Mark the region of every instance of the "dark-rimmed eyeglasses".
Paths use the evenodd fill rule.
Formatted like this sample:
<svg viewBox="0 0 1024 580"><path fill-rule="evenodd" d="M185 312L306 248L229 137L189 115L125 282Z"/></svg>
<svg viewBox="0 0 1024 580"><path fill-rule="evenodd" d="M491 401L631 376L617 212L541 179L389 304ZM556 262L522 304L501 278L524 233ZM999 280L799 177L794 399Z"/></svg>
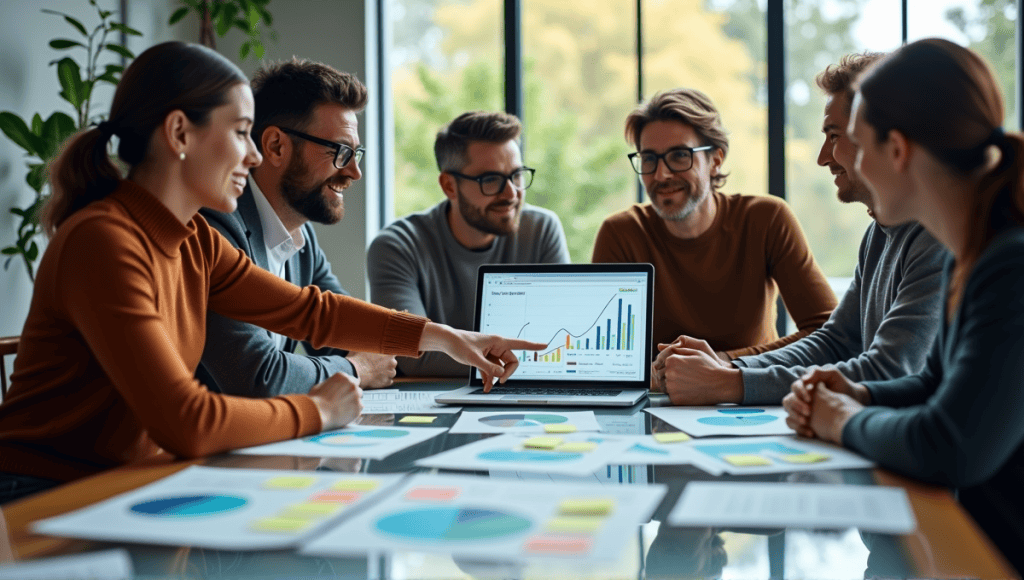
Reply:
<svg viewBox="0 0 1024 580"><path fill-rule="evenodd" d="M650 152L635 152L627 155L636 173L642 175L652 174L656 172L659 160L663 160L667 168L673 172L685 172L692 168L693 162L693 153L703 151L715 149L714 145L706 145L697 147L676 147L662 154Z"/></svg>
<svg viewBox="0 0 1024 580"><path fill-rule="evenodd" d="M445 172L456 177L477 182L479 185L481 193L486 196L492 196L497 195L504 190L506 182L510 182L515 189L522 191L528 189L531 185L534 177L535 169L527 167L522 167L506 175L499 172L488 172L475 176L471 176L452 171Z"/></svg>
<svg viewBox="0 0 1024 580"><path fill-rule="evenodd" d="M365 148L361 146L356 147L355 149L345 144L335 142L320 138L292 129L284 127L278 127L284 132L314 143L333 149L335 152L333 163L337 169L341 169L347 166L354 156L357 166L361 161L365 152Z"/></svg>

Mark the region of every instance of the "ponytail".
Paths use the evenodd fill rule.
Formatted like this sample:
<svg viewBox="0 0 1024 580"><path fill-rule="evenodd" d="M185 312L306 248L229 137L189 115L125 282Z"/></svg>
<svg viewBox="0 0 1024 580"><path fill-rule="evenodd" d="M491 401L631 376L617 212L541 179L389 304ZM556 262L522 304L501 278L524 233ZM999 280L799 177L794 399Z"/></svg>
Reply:
<svg viewBox="0 0 1024 580"><path fill-rule="evenodd" d="M105 198L117 188L122 178L120 172L111 161L107 152L107 147L112 131L108 122L103 122L100 127L92 128L72 136L64 144L60 153L50 164L51 196L42 211L41 220L45 234L52 237L60 225L72 214L92 202Z"/></svg>

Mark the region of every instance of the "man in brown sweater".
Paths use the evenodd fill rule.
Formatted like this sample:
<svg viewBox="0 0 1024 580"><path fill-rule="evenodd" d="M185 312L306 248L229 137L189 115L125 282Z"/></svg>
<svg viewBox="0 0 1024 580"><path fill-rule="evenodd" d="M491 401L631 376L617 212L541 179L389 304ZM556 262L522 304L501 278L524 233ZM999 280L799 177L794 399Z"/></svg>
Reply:
<svg viewBox="0 0 1024 580"><path fill-rule="evenodd" d="M655 307L653 334L655 344L672 342L682 335L704 337L715 351L727 351L731 357L773 350L809 334L826 322L837 301L808 246L799 224L787 204L777 197L720 193L727 176L722 169L729 145L719 114L710 99L700 91L682 88L661 93L632 112L626 120L626 137L638 151L628 155L651 200L607 217L597 234L592 262L651 262L656 270ZM776 298L779 291L799 331L780 339L776 331Z"/></svg>

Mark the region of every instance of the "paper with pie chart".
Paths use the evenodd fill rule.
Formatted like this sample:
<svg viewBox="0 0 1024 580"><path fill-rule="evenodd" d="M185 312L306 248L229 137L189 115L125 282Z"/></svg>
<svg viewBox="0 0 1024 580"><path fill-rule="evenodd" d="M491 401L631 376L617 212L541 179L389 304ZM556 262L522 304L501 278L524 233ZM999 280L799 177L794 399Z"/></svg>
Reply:
<svg viewBox="0 0 1024 580"><path fill-rule="evenodd" d="M71 513L37 522L32 526L34 533L94 540L199 547L228 550L260 550L289 548L323 530L356 506L382 495L401 480L402 475L376 475L248 469L235 469L192 466L156 482Z"/></svg>
<svg viewBox="0 0 1024 580"><path fill-rule="evenodd" d="M446 432L446 428L428 427L387 427L351 425L342 429L302 438L235 450L233 453L259 455L281 455L318 457L381 459Z"/></svg>
<svg viewBox="0 0 1024 580"><path fill-rule="evenodd" d="M568 558L574 560L615 560L637 532L637 526L647 522L667 490L663 485L633 486L607 486L589 483L537 482L447 474L416 474L401 484L388 498L346 520L330 531L305 544L300 551L311 555L340 556L381 551L437 552L464 557L506 561L527 558Z"/></svg>
<svg viewBox="0 0 1024 580"><path fill-rule="evenodd" d="M791 435L795 432L785 424L787 412L780 406L760 406L752 407L723 405L704 407L665 407L646 409L647 412L680 430L696 437L735 435L747 436L782 435Z"/></svg>
<svg viewBox="0 0 1024 580"><path fill-rule="evenodd" d="M608 460L620 454L631 443L615 439L598 437L595 433L585 433L530 435L506 434L483 439L416 461L416 465L421 466L466 471L484 471L497 470L570 475L590 475L608 464Z"/></svg>
<svg viewBox="0 0 1024 580"><path fill-rule="evenodd" d="M601 431L593 411L560 412L542 411L488 412L463 411L458 420L448 432L455 434L545 433L547 429L554 429L578 431Z"/></svg>
<svg viewBox="0 0 1024 580"><path fill-rule="evenodd" d="M768 474L818 470L860 469L873 467L875 463L857 454L838 446L817 440L804 439L793 436L771 436L767 437L731 438L709 438L697 440L688 445L706 460L710 460L727 473L738 475Z"/></svg>

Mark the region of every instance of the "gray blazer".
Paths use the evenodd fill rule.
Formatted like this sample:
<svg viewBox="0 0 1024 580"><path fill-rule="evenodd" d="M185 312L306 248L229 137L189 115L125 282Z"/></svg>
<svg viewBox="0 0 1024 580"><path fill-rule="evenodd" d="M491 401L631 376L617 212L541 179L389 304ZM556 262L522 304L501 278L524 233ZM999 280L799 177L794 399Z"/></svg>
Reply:
<svg viewBox="0 0 1024 580"><path fill-rule="evenodd" d="M295 354L299 341L288 338L282 351L276 347L268 330L208 311L206 343L201 362L196 371L196 378L211 390L228 394L252 397L270 397L285 394L305 394L313 386L339 371L355 376L354 368L344 356L344 351L327 348L318 350L304 342L304 349L310 356ZM252 192L248 185L237 203L236 212L227 214L203 208L199 213L233 245L246 253L259 266L267 270L268 265L261 221ZM348 295L332 272L330 264L319 245L312 224L306 223L301 228L307 244L285 264L285 279L299 286L316 285L322 290Z"/></svg>

